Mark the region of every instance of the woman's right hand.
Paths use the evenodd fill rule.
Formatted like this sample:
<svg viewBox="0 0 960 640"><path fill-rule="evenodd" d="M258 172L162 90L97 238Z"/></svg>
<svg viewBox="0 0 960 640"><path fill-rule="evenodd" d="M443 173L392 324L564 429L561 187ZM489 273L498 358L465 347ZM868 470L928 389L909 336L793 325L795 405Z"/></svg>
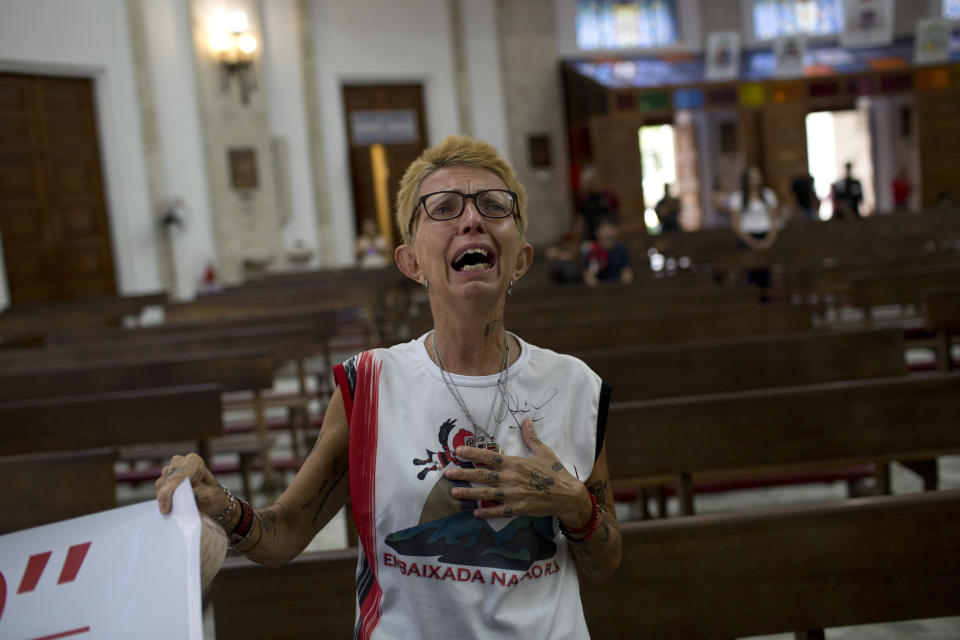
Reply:
<svg viewBox="0 0 960 640"><path fill-rule="evenodd" d="M185 456L177 455L173 456L169 464L162 469L161 476L155 483L156 494L161 514L167 514L171 510L173 493L179 484L187 478L190 482L198 509L203 513L212 516L221 512L229 506L229 499L201 457L193 452Z"/></svg>

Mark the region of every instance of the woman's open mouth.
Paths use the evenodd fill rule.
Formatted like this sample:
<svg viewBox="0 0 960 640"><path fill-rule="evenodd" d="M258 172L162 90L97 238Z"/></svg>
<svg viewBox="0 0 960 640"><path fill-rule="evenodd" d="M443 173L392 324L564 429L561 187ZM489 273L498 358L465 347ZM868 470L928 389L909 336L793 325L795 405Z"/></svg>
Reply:
<svg viewBox="0 0 960 640"><path fill-rule="evenodd" d="M451 265L455 271L478 271L490 269L495 263L495 258L489 250L478 247L474 247L463 250L454 260Z"/></svg>

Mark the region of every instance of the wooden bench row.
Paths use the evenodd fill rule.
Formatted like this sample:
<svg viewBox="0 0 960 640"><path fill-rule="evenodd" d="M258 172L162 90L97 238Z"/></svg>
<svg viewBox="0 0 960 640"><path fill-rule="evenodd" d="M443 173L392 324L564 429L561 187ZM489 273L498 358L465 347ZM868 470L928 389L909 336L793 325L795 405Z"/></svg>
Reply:
<svg viewBox="0 0 960 640"><path fill-rule="evenodd" d="M783 507L742 513L711 514L680 519L622 524L622 565L612 579L598 583L581 580L581 596L591 637L599 639L635 637L710 640L794 631L798 639L824 638L823 628L944 616L960 614L960 544L960 490L860 499L824 505ZM280 640L308 637L321 627L331 637L348 637L354 628L356 548L341 551L306 553L281 568L265 568L241 558L229 558L211 586L217 632L236 639L271 637Z"/></svg>

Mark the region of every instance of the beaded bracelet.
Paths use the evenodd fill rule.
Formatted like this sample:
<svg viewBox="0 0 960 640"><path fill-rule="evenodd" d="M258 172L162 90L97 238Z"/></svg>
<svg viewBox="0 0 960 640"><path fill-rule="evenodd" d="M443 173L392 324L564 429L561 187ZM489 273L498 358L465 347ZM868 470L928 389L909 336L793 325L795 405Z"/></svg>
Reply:
<svg viewBox="0 0 960 640"><path fill-rule="evenodd" d="M592 511L590 520L586 526L577 528L573 527L567 527L563 522L558 520L560 532L570 541L578 543L587 542L596 530L600 520L602 511L595 497L592 493L588 493L592 504Z"/></svg>

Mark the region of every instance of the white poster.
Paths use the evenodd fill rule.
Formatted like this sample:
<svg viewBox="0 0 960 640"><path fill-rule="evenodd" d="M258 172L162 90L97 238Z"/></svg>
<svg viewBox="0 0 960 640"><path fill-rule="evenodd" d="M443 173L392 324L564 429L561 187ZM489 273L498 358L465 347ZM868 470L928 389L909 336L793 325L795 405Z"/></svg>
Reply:
<svg viewBox="0 0 960 640"><path fill-rule="evenodd" d="M775 75L779 77L794 77L803 75L805 65L804 61L807 50L807 37L795 35L780 36L774 41Z"/></svg>
<svg viewBox="0 0 960 640"><path fill-rule="evenodd" d="M921 64L941 63L949 61L950 55L949 47L952 30L952 23L948 20L932 18L918 20L915 39L914 63Z"/></svg>
<svg viewBox="0 0 960 640"><path fill-rule="evenodd" d="M740 66L740 34L736 31L726 31L722 32L713 32L709 34L707 43L705 76L707 80L726 80L735 79L739 76Z"/></svg>
<svg viewBox="0 0 960 640"><path fill-rule="evenodd" d="M49 640L58 639L95 640L130 640L165 639L203 640L199 562L201 521L188 483L184 483L175 491L172 514L161 517L156 500L0 536L0 640Z"/></svg>
<svg viewBox="0 0 960 640"><path fill-rule="evenodd" d="M844 17L843 28L840 35L840 42L843 47L848 48L872 46L886 46L893 42L893 23L894 17L892 0L844 0Z"/></svg>

